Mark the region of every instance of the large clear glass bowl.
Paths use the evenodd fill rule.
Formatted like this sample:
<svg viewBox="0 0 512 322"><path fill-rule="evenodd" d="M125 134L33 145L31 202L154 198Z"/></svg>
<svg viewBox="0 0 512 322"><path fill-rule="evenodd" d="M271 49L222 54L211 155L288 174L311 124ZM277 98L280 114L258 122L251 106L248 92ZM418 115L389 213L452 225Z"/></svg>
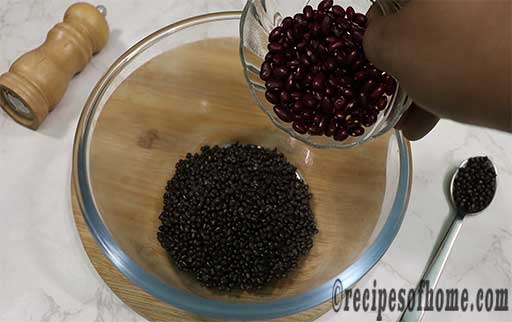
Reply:
<svg viewBox="0 0 512 322"><path fill-rule="evenodd" d="M397 131L356 149L346 150L313 148L277 129L254 103L249 93L238 54L240 12L222 12L188 19L168 26L148 36L123 54L99 81L88 99L77 128L74 151L74 181L79 204L89 228L104 253L125 276L152 295L171 305L200 315L233 320L249 320L268 319L294 314L314 307L330 299L333 285L338 278L346 288L351 287L378 261L390 245L398 231L408 202L411 174L410 144ZM173 174L175 163L189 152L197 152L202 145L224 145L239 141L271 148L277 147L298 169L313 193L313 207L320 232L315 238L311 252L291 276L258 293L218 293L201 287L193 278L177 271L156 239L165 184Z"/></svg>
<svg viewBox="0 0 512 322"><path fill-rule="evenodd" d="M405 91L398 85L394 93L388 101L387 107L379 113L376 123L369 127L365 128L365 133L358 137L350 137L341 142L336 141L331 137L306 135L300 134L294 131L291 123L287 123L278 118L273 110L274 105L265 98L265 82L259 78L260 67L268 51L267 47L269 33L280 24L285 17L301 13L303 8L308 4L316 8L322 0L248 0L242 13L240 28L240 53L247 82L253 97L257 104L268 116L276 126L298 140L319 148L333 148L344 149L358 146L386 133L394 127L401 116L410 105L411 101ZM366 13L375 1L377 8L384 15L396 12L400 7L400 0L335 0L334 3L346 8L351 5L357 12Z"/></svg>

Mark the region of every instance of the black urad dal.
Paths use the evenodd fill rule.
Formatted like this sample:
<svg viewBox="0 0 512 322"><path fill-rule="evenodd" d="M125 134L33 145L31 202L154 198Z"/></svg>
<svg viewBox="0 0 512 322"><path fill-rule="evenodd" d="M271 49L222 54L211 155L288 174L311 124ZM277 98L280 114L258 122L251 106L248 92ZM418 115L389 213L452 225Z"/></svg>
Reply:
<svg viewBox="0 0 512 322"><path fill-rule="evenodd" d="M282 153L252 145L235 144L225 147L202 147L200 153L188 155L177 163L174 177L167 184L164 196L164 209L160 216L161 223L158 234L158 240L168 253L178 269L191 273L204 286L222 291L237 290L257 290L285 276L296 267L301 256L306 256L313 245L313 236L318 232L310 205L311 197L308 187L297 174L296 168L287 161Z"/></svg>
<svg viewBox="0 0 512 322"><path fill-rule="evenodd" d="M469 159L465 166L459 169L454 181L453 193L453 197L457 207L466 213L475 213L481 211L487 207L493 199L496 189L496 171L491 161L486 157L474 157Z"/></svg>

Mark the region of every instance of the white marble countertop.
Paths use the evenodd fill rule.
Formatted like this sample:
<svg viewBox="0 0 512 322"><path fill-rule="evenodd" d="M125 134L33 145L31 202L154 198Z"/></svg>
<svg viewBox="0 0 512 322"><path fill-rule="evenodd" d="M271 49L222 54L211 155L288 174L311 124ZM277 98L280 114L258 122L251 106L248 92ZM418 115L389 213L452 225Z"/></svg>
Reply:
<svg viewBox="0 0 512 322"><path fill-rule="evenodd" d="M70 179L73 137L79 114L92 87L113 60L138 40L156 29L189 16L215 11L241 9L243 1L171 0L100 0L108 9L108 18L113 36L107 46L73 82L59 106L36 133L18 125L0 110L0 321L144 321L116 297L99 277L87 258L74 225L70 201ZM413 144L414 178L409 208L398 236L380 263L359 283L359 287L371 287L375 278L381 287L413 287L418 281L440 231L449 214L449 207L443 192L444 181L449 170L469 156L486 154L493 158L499 170L499 188L494 202L485 214L466 220L438 286L468 288L471 296L475 294L478 288L508 288L510 307L512 282L512 169L512 135L442 121L428 138ZM46 31L59 21L71 0L0 0L0 71L5 71L20 54L40 44L44 39ZM427 313L425 321L512 321L511 311L470 313L454 312ZM318 320L325 322L375 320L376 313L331 312ZM395 321L399 314L386 312L382 317L387 321Z"/></svg>

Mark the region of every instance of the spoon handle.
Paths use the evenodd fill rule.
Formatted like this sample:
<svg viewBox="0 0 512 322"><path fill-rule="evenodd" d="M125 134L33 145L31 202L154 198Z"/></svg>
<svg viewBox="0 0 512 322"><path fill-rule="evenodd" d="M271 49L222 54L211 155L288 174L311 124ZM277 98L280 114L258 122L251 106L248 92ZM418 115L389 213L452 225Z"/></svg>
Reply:
<svg viewBox="0 0 512 322"><path fill-rule="evenodd" d="M451 250L457 237L463 222L463 216L459 215L455 215L442 241L438 247L435 254L431 259L428 266L419 283L414 294L414 299L409 299L408 306L413 302L414 306L410 312L406 306L399 321L410 322L414 322L421 321L425 312L425 295L428 288L433 289L436 287ZM421 307L418 307L418 303L421 303Z"/></svg>

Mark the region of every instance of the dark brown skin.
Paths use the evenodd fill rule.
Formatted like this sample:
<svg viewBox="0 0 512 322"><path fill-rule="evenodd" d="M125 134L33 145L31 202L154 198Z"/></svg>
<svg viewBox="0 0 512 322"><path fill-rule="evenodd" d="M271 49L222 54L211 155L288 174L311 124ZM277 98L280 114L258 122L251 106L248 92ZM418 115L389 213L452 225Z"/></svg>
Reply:
<svg viewBox="0 0 512 322"><path fill-rule="evenodd" d="M387 72L396 77L415 103L402 118L397 127L402 129L407 138L414 140L421 138L433 128L440 118L446 118L465 123L512 132L512 86L511 82L512 68L512 5L510 0L411 0L398 13L386 16L371 14L364 40L364 48L367 56L378 68Z"/></svg>

